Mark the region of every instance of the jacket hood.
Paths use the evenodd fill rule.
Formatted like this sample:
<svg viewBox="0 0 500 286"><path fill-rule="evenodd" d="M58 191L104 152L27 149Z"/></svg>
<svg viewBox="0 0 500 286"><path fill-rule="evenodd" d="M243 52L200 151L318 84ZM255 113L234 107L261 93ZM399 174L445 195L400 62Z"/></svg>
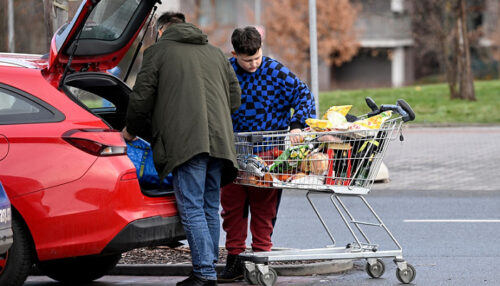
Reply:
<svg viewBox="0 0 500 286"><path fill-rule="evenodd" d="M170 40L178 42L186 43L203 45L208 43L208 39L206 34L205 34L198 28L192 24L188 23L177 23L179 24L174 24L167 28L161 38L162 39Z"/></svg>

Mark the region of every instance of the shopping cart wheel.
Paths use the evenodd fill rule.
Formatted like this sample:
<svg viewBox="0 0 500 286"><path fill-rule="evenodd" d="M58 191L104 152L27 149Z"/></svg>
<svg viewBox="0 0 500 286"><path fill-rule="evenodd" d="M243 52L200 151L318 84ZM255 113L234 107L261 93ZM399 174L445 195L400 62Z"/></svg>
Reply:
<svg viewBox="0 0 500 286"><path fill-rule="evenodd" d="M278 276L276 271L272 268L271 267L267 268L269 269L268 273L264 274L263 274L260 272L257 273L257 280L261 286L273 286L276 284Z"/></svg>
<svg viewBox="0 0 500 286"><path fill-rule="evenodd" d="M377 259L375 263L373 264L367 263L366 266L366 271L370 277L374 278L378 278L382 276L384 274L385 270L385 266L384 262L380 259Z"/></svg>
<svg viewBox="0 0 500 286"><path fill-rule="evenodd" d="M251 271L250 271L246 269L244 271L244 277L245 281L252 285L256 285L260 283L258 281L257 279L257 275L258 271L259 270L255 269Z"/></svg>
<svg viewBox="0 0 500 286"><path fill-rule="evenodd" d="M416 275L416 271L414 267L411 265L407 263L407 268L404 270L400 270L398 267L396 271L396 276L399 281L404 284L408 284L412 282L414 279Z"/></svg>

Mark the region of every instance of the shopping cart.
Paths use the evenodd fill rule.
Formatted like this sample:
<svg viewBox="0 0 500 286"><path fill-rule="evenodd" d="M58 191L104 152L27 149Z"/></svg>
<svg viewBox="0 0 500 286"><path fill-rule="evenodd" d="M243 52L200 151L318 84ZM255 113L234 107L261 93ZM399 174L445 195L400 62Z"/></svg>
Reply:
<svg viewBox="0 0 500 286"><path fill-rule="evenodd" d="M247 132L235 134L235 140L239 172L235 183L250 186L306 191L307 199L333 244L324 248L241 253L240 257L244 264L244 277L249 283L270 286L276 283L278 275L268 262L285 261L327 260L346 259L367 259L366 270L371 278L380 278L386 269L382 258L392 258L397 266L396 275L399 282L407 284L414 280L416 273L415 268L404 260L401 246L364 197L370 191L390 141L395 140L399 134L401 141L403 123L413 120L415 116L410 106L403 100L398 100L397 105L383 105L379 107L368 97L366 102L373 110L360 118L393 114L376 129L320 130L305 129L301 134L292 134L286 131ZM329 194L331 202L354 240L343 247L336 247L336 240L310 196L317 193ZM377 245L370 240L366 231L366 227L377 227L383 230L395 245L395 250L379 250ZM374 221L363 221L355 218L344 202L345 197L358 197Z"/></svg>

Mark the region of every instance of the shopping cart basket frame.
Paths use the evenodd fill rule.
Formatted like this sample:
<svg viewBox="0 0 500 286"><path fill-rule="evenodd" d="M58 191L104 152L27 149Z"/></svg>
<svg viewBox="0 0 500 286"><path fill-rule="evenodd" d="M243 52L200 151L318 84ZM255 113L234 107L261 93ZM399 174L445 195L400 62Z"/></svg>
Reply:
<svg viewBox="0 0 500 286"><path fill-rule="evenodd" d="M398 281L407 284L414 280L416 273L415 268L403 259L403 248L364 196L369 193L390 141L394 141L398 134L402 138L403 123L414 119L415 115L408 104L403 100L398 100L397 105L382 105L381 109L395 111L396 116L385 121L377 129L349 130L329 130L325 131L309 130L300 134L290 134L286 131L243 132L235 134L237 157L240 168L236 183L255 187L287 189L297 191L306 191L306 198L333 243L325 248L305 249L297 249L239 254L244 263L245 279L252 284L273 286L277 280L277 273L269 266L269 262L307 260L367 259L366 270L370 277L379 279L385 271L385 265L382 258L392 258L397 267L396 274ZM351 235L354 241L342 247L338 247L334 236L311 198L312 194L328 194L333 207L338 214ZM366 227L377 227L383 230L394 244L396 249L379 250L378 245L372 242L366 232ZM343 201L344 197L358 197L375 222L358 220ZM301 136L304 140L302 145L295 146L291 143L290 136ZM381 114L381 110L372 110L366 117ZM367 97L367 103L373 109L376 104Z"/></svg>

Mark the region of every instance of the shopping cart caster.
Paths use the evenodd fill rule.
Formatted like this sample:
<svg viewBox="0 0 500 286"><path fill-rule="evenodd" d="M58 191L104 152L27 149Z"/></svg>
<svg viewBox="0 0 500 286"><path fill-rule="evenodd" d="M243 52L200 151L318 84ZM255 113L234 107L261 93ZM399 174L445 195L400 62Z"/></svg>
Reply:
<svg viewBox="0 0 500 286"><path fill-rule="evenodd" d="M252 285L256 285L260 283L258 281L257 279L257 275L258 271L254 263L247 261L245 261L244 266L244 278L248 283Z"/></svg>
<svg viewBox="0 0 500 286"><path fill-rule="evenodd" d="M276 284L278 276L276 271L273 269L269 267L268 270L268 272L264 274L259 271L258 273L257 271L257 280L261 286L273 286Z"/></svg>
<svg viewBox="0 0 500 286"><path fill-rule="evenodd" d="M382 276L384 274L385 270L385 266L384 262L380 259L368 259L367 258L366 271L370 277L374 278L378 278Z"/></svg>
<svg viewBox="0 0 500 286"><path fill-rule="evenodd" d="M410 264L406 263L406 269L401 270L399 267L397 268L396 272L396 276L399 281L404 284L408 284L412 282L415 278L416 274L416 271L414 267Z"/></svg>
<svg viewBox="0 0 500 286"><path fill-rule="evenodd" d="M253 285L257 285L259 283L257 279L257 270L254 270L250 271L245 269L244 274L244 278L249 284Z"/></svg>

